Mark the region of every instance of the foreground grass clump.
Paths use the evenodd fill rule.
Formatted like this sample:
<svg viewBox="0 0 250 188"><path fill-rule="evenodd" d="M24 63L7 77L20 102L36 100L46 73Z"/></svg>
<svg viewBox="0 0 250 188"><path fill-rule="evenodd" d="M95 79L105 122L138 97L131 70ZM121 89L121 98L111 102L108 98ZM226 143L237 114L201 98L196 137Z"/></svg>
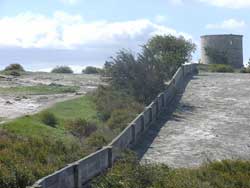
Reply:
<svg viewBox="0 0 250 188"><path fill-rule="evenodd" d="M115 164L115 165L107 174L100 177L93 181L93 188L162 188L250 188L250 161L233 161L227 160L220 162L214 162L210 164L205 165L198 168L188 169L174 169L170 168L165 165L152 165L148 164L144 165L139 164L135 157L131 157L131 154L129 157L125 157Z"/></svg>
<svg viewBox="0 0 250 188"><path fill-rule="evenodd" d="M0 94L4 94L6 95L11 94L36 95L44 95L51 94L68 93L72 93L76 92L79 88L74 86L68 86L53 84L48 85L44 85L40 84L42 85L32 86L24 86L12 87L4 88L0 87Z"/></svg>
<svg viewBox="0 0 250 188"><path fill-rule="evenodd" d="M67 163L77 160L80 157L84 155L84 151L81 147L78 142L66 135L61 134L62 138L63 139L55 138L49 135L47 137L29 136L21 136L10 132L5 130L0 130L0 187L7 188L24 188L28 185L31 185L34 181L62 167ZM56 132L48 129L48 130L52 134ZM67 141L62 140L67 137ZM65 154L70 153L70 156ZM40 131L43 132L42 128Z"/></svg>
<svg viewBox="0 0 250 188"><path fill-rule="evenodd" d="M53 73L59 73L68 74L72 74L73 72L73 71L70 67L66 66L58 66L51 71Z"/></svg>

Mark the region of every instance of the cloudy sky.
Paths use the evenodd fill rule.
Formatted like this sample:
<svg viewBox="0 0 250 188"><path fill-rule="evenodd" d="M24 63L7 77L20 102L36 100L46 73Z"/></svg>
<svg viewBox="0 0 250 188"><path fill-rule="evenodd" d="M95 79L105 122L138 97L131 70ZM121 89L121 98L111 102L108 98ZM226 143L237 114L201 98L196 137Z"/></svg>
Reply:
<svg viewBox="0 0 250 188"><path fill-rule="evenodd" d="M156 34L170 34L178 36L182 34L185 38L193 40L199 46L200 39L200 35L209 34L220 34L227 33L240 34L244 35L244 58L246 63L250 55L249 51L250 43L250 0L137 0L39 0L0 0L0 69L11 63L17 62L23 64L27 70L46 70L57 65L69 65L77 71L81 71L81 68L88 65L101 66L109 57L114 55L120 49L130 49L136 53L139 49L139 46L143 44L152 36ZM198 61L200 54L198 48L194 56L194 61Z"/></svg>

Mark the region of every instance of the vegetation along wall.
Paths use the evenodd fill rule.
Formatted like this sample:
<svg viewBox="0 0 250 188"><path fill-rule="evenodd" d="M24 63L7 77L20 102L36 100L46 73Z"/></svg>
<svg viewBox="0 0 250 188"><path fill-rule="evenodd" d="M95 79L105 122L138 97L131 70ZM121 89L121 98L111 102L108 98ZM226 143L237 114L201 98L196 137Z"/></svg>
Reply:
<svg viewBox="0 0 250 188"><path fill-rule="evenodd" d="M114 162L118 159L124 149L130 148L137 143L139 139L143 134L155 121L159 115L162 110L167 107L178 92L183 86L185 80L187 76L194 73L196 69L196 64L187 64L180 67L175 74L171 80L166 90L158 95L158 97L122 131L109 145L94 153L80 160L68 165L64 168L52 174L37 181L31 188L81 188L88 183L91 179L104 171L112 166Z"/></svg>

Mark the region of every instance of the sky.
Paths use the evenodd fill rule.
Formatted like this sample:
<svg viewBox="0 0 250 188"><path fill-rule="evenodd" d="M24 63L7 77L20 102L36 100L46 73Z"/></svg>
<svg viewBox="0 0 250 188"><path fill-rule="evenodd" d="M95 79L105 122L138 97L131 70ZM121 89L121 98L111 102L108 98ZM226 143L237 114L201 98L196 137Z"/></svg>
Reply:
<svg viewBox="0 0 250 188"><path fill-rule="evenodd" d="M250 0L141 0L127 0L125 1L117 0L38 0L0 0L0 70L11 63L20 63L28 70L48 71L52 68L58 65L67 65L72 67L75 72L80 72L86 66L96 66L101 67L111 56L115 56L116 52L122 49L126 49L130 50L135 54L139 52L140 46L146 43L148 39L157 34L161 35L165 35L169 34L177 36L181 35L197 44L197 50L193 57L193 61L197 62L200 57L200 36L210 34L239 34L244 35L244 61L246 64L250 56L249 50L250 44Z"/></svg>

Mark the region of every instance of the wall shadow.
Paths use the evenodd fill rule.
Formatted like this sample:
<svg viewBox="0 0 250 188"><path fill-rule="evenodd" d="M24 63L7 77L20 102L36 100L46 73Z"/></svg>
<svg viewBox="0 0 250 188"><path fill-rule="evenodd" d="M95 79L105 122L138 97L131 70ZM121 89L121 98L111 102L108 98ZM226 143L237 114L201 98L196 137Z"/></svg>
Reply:
<svg viewBox="0 0 250 188"><path fill-rule="evenodd" d="M180 102L183 95L189 82L192 80L198 79L200 79L192 75L188 76L183 84L182 88L180 91L166 108L160 113L159 117L155 123L149 127L149 128L139 140L135 146L132 149L137 155L139 159L140 160L148 150L160 131L163 126L166 126L166 124L169 120L174 121L182 121L184 118L184 116L181 116L181 113L186 112L193 112L195 109L195 107L189 104L181 103ZM176 112L178 113L173 113Z"/></svg>

